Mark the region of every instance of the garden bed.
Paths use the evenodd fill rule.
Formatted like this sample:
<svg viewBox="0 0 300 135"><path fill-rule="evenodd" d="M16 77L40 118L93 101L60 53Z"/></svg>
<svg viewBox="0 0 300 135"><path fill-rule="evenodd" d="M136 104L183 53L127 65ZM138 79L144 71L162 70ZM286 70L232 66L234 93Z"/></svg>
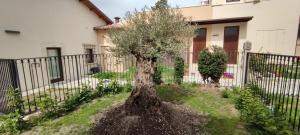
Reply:
<svg viewBox="0 0 300 135"><path fill-rule="evenodd" d="M243 124L240 122L239 115L238 111L234 107L233 101L229 99L222 98L222 94L221 90L215 89L209 89L190 84L186 84L181 86L171 85L165 85L157 86L157 92L161 99L166 102L170 102L176 105L184 106L188 108L192 111L196 111L200 117L201 115L201 123L199 126L199 134L222 134L226 135L239 134L247 134L247 131L243 128ZM104 111L116 105L122 104L129 95L129 93L122 93L117 95L111 96L106 96L80 106L77 110L57 119L52 120L48 120L40 123L29 131L24 132L23 134L87 134L92 126L94 119L100 117Z"/></svg>

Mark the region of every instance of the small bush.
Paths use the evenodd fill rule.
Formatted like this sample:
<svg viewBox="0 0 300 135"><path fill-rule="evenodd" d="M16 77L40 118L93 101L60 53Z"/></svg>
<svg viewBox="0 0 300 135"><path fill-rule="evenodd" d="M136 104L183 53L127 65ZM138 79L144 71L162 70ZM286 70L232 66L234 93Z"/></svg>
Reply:
<svg viewBox="0 0 300 135"><path fill-rule="evenodd" d="M157 66L154 70L153 82L158 85L159 85L163 82L162 79L162 70L160 66Z"/></svg>
<svg viewBox="0 0 300 135"><path fill-rule="evenodd" d="M13 87L9 87L7 95L9 98L8 106L13 109L14 109L14 111L22 115L24 114L24 110L23 106L24 100L23 102L21 91L18 89L14 89Z"/></svg>
<svg viewBox="0 0 300 135"><path fill-rule="evenodd" d="M82 103L87 102L88 102L93 99L93 94L90 87L86 85L84 85L81 92L74 95L70 97L66 100L65 101L62 105L61 108L64 112L72 111L73 110Z"/></svg>
<svg viewBox="0 0 300 135"><path fill-rule="evenodd" d="M250 70L261 73L265 72L266 74L265 69L266 71L267 58L265 56L259 55L252 55L249 60L249 66Z"/></svg>
<svg viewBox="0 0 300 135"><path fill-rule="evenodd" d="M131 92L133 89L133 85L132 87L131 83L126 83L124 87L124 91L127 92Z"/></svg>
<svg viewBox="0 0 300 135"><path fill-rule="evenodd" d="M253 93L251 87L249 87L244 90L239 91L239 96L236 101L236 108L240 110L241 115L241 119L245 121L252 130L250 131L254 134L270 134L275 135L288 134L292 134L294 133L290 130L285 118L285 115L276 110L273 112L269 109L261 102L260 97L256 97Z"/></svg>
<svg viewBox="0 0 300 135"><path fill-rule="evenodd" d="M218 84L220 79L225 71L226 70L227 58L226 52L223 49L223 48L215 46L210 46L212 47L206 48L200 52L199 57L198 66L198 70L202 77L204 81L204 82L208 82L208 81L210 78L213 82Z"/></svg>
<svg viewBox="0 0 300 135"><path fill-rule="evenodd" d="M0 133L7 134L16 135L14 134L19 134L21 131L25 126L25 122L23 120L23 116L17 112L13 112L11 113L7 114L9 115L0 116Z"/></svg>
<svg viewBox="0 0 300 135"><path fill-rule="evenodd" d="M7 115L0 116L0 133L13 134L19 134L22 129L24 128L26 123L25 122L23 119L24 115L23 104L22 95L21 97L21 92L19 89L15 89L12 87L11 86L8 90L8 95L9 99L8 106L14 110L14 112L12 112Z"/></svg>
<svg viewBox="0 0 300 135"><path fill-rule="evenodd" d="M231 98L233 93L231 93L233 92L228 89L227 88L224 92L223 90L222 97L225 98Z"/></svg>
<svg viewBox="0 0 300 135"><path fill-rule="evenodd" d="M117 94L123 91L123 87L119 85L117 81L113 81L106 87L104 87L103 92L104 95L113 94Z"/></svg>
<svg viewBox="0 0 300 135"><path fill-rule="evenodd" d="M91 87L87 85L83 85L82 88L81 92L79 94L79 103L88 102L92 100L93 98L92 88Z"/></svg>
<svg viewBox="0 0 300 135"><path fill-rule="evenodd" d="M98 97L102 97L103 95L103 90L104 88L103 81L99 79L98 83L94 92L93 95L94 98Z"/></svg>
<svg viewBox="0 0 300 135"><path fill-rule="evenodd" d="M184 62L183 58L179 57L178 56L175 60L175 82L180 85L181 83L182 85L184 73Z"/></svg>
<svg viewBox="0 0 300 135"><path fill-rule="evenodd" d="M40 109L44 118L50 118L57 117L59 114L58 108L58 104L56 100L53 99L48 96L44 96L46 97L44 98L43 99L39 104Z"/></svg>

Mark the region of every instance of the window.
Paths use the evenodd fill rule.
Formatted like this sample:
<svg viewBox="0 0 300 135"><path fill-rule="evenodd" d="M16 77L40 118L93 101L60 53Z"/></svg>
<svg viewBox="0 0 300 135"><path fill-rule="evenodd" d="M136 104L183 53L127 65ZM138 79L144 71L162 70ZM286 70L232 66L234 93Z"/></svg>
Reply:
<svg viewBox="0 0 300 135"><path fill-rule="evenodd" d="M87 59L87 63L93 63L94 62L94 58L93 49L89 48L86 49Z"/></svg>
<svg viewBox="0 0 300 135"><path fill-rule="evenodd" d="M239 2L241 0L226 0L226 2L229 2L227 3L232 2Z"/></svg>
<svg viewBox="0 0 300 135"><path fill-rule="evenodd" d="M197 29L196 29L194 33L195 33L196 37L206 37L206 28L199 28Z"/></svg>
<svg viewBox="0 0 300 135"><path fill-rule="evenodd" d="M63 74L62 65L61 52L61 48L47 48L48 64L49 75L51 82L51 83L60 82L58 81L63 81Z"/></svg>
<svg viewBox="0 0 300 135"><path fill-rule="evenodd" d="M86 55L85 56L87 64L88 63L94 63L95 60L94 59L95 56L94 55L96 51L96 45L90 44L84 44L83 46L83 50L85 51L83 51Z"/></svg>

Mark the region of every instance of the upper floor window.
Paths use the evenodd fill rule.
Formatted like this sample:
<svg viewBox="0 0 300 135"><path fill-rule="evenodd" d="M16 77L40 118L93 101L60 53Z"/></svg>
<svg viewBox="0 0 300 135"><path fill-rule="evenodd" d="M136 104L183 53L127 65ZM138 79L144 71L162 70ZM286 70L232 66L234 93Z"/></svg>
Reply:
<svg viewBox="0 0 300 135"><path fill-rule="evenodd" d="M226 2L239 2L241 0L226 0Z"/></svg>

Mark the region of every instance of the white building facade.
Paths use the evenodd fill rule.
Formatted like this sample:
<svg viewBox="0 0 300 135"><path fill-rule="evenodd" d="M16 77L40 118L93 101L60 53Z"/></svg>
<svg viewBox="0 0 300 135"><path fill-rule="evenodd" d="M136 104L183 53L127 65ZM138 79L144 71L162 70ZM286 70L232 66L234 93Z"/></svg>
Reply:
<svg viewBox="0 0 300 135"><path fill-rule="evenodd" d="M99 49L97 39L97 34L93 27L110 24L113 22L88 0L13 0L1 0L0 3L0 58L19 58L40 57L44 57L50 55L56 55L50 52L56 53L60 51L61 55L67 55L82 54L86 52L85 48L89 48L98 53Z"/></svg>

